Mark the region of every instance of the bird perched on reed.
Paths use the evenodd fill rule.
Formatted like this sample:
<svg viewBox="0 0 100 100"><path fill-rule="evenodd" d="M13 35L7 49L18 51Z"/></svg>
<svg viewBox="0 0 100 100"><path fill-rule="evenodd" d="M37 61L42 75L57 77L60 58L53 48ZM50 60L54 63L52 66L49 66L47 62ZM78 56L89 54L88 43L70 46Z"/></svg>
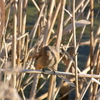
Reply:
<svg viewBox="0 0 100 100"><path fill-rule="evenodd" d="M59 60L59 55L55 48L52 46L47 46L43 47L40 51L39 54L36 58L36 69L51 68L49 69L56 70L54 68L54 64L55 66L58 62Z"/></svg>

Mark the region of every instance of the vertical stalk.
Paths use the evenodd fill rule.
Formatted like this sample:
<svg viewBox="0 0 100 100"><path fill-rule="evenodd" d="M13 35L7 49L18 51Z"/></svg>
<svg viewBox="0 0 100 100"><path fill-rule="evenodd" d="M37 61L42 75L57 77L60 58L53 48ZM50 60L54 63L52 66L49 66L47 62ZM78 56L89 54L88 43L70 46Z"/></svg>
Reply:
<svg viewBox="0 0 100 100"><path fill-rule="evenodd" d="M55 91L54 91L56 83L56 76L55 75L51 75L50 80L49 87L47 100L54 100L53 97L54 99L54 95ZM58 65L53 66L56 67Z"/></svg>
<svg viewBox="0 0 100 100"><path fill-rule="evenodd" d="M34 40L34 38L36 34L39 23L42 16L43 11L44 11L45 6L45 2L42 7L38 18L37 21L34 26L30 34L31 38L31 39L30 43L29 48L31 48Z"/></svg>
<svg viewBox="0 0 100 100"><path fill-rule="evenodd" d="M50 28L48 32L48 34L46 38L46 40L44 44L48 45L48 42L50 38L51 34L51 32L55 23L57 16L61 6L61 0L60 0L58 4L57 8L54 14L54 18L53 16L52 21Z"/></svg>
<svg viewBox="0 0 100 100"><path fill-rule="evenodd" d="M18 5L18 21L17 19L18 23L18 37L22 36L21 35L22 25L22 0L19 0ZM21 41L20 39L17 43L17 62L16 62L19 67L20 65L20 59L21 53L21 49L22 43L21 45Z"/></svg>
<svg viewBox="0 0 100 100"><path fill-rule="evenodd" d="M13 30L13 37L12 50L12 65L15 70L16 66L16 39L17 25L17 0L14 0L14 17ZM16 76L17 75L13 74L13 81L12 85L15 89L16 83Z"/></svg>
<svg viewBox="0 0 100 100"><path fill-rule="evenodd" d="M94 6L94 0L90 0L90 23L91 21L90 30L90 64L91 70L90 71L92 75L93 73L93 59L94 47L94 43L93 45L94 41L93 29L94 19L94 10L93 12ZM93 88L93 84L91 84L90 87L90 92L89 90L90 94L89 92L90 97L89 95L89 100L92 100L92 96Z"/></svg>
<svg viewBox="0 0 100 100"><path fill-rule="evenodd" d="M84 2L86 0L81 0L81 2L79 2L79 3L74 10L75 10L75 14L77 11L81 6ZM70 16L65 20L64 25L64 26L67 25L68 21L69 22L71 18Z"/></svg>
<svg viewBox="0 0 100 100"><path fill-rule="evenodd" d="M61 39L62 39L62 32L63 32L63 18L64 18L64 6L63 5L65 5L65 0L63 0L62 3L61 0L59 1L58 6L55 14L57 14L61 6L61 5L62 4L62 8L61 8L61 16L60 16L60 21L61 22L58 27L59 27L59 32L57 36L57 44L56 44L56 48L58 53L59 53L60 43L61 43ZM55 94L55 86L56 86L56 76L55 75L51 75L51 77L50 77L50 83L49 83L50 86L48 91L48 97L47 100L54 100L54 94ZM47 38L46 44L48 44L48 41L50 37L50 34L51 32L50 32L51 30L50 29L48 34L49 36ZM58 63L54 67L55 70L57 70L57 67L58 67ZM54 16L53 22L55 22L57 15L56 16ZM52 29L54 24L54 23L52 23L50 28ZM59 59L58 57L57 59ZM62 11L63 10L63 11ZM59 41L59 42L58 41ZM55 55L56 56L56 55ZM59 57L59 56L58 56Z"/></svg>
<svg viewBox="0 0 100 100"><path fill-rule="evenodd" d="M38 29L38 37L40 36L41 30L41 26L40 28L41 24L40 26L41 22L40 24L41 21L40 20L38 27L37 31ZM41 0L38 0L39 7L41 10L41 6L42 8ZM41 12L38 12L38 16L40 13Z"/></svg>
<svg viewBox="0 0 100 100"><path fill-rule="evenodd" d="M42 15L41 19L39 23L38 30L38 35L39 37L42 32L44 28L45 24L46 12L46 6L45 7L45 8L42 14L43 16ZM47 4L45 2L47 1L45 0L38 0L39 4L39 8L41 9L44 3L45 5ZM39 13L40 13L40 12L39 11Z"/></svg>
<svg viewBox="0 0 100 100"><path fill-rule="evenodd" d="M91 23L90 28L90 65L92 70L93 64L93 57L94 47L93 49L94 43L93 45L94 41L93 29L94 19L94 10L93 12L94 6L94 0L90 0L90 19Z"/></svg>
<svg viewBox="0 0 100 100"><path fill-rule="evenodd" d="M59 54L60 52L60 46L62 39L63 30L64 26L64 11L66 3L66 0L63 0L61 4L61 8L59 16L59 20L57 21L59 21L58 23L58 27L57 34L58 32L57 37L56 49ZM56 97L55 95L53 100L55 100ZM58 66L59 65L55 66L58 67ZM56 95L56 93L54 94ZM56 67L56 69L57 69L57 68ZM61 81L61 83L62 83L62 82Z"/></svg>
<svg viewBox="0 0 100 100"><path fill-rule="evenodd" d="M34 77L33 81L34 81L32 85L32 87L30 95L30 100L34 100L35 98L36 91L39 78L39 75L41 74L35 74ZM45 2L42 6L38 19L36 23L36 26L34 31L34 35L32 39L33 39L35 35L39 24L40 20L42 16L43 11L44 11L45 6ZM30 48L31 48L33 41L34 40L32 40L30 44ZM33 29L32 28L32 30L33 30Z"/></svg>
<svg viewBox="0 0 100 100"><path fill-rule="evenodd" d="M34 77L33 81L34 81L32 85L31 91L30 94L30 99L28 100L34 100L36 95L36 91L38 83L39 75L41 74L35 74Z"/></svg>
<svg viewBox="0 0 100 100"><path fill-rule="evenodd" d="M48 16L46 25L45 30L44 28L45 34L43 44L43 46L46 45L46 39L48 36L48 32L50 27L52 16L55 4L55 0L51 0L50 3L50 8Z"/></svg>
<svg viewBox="0 0 100 100"><path fill-rule="evenodd" d="M26 12L28 0L23 0L23 7L22 12L23 10L22 15L22 29L21 33L22 35L25 34L26 23L26 19L27 15L26 16L27 13ZM24 41L25 39L23 37L22 42L22 49L24 46Z"/></svg>
<svg viewBox="0 0 100 100"><path fill-rule="evenodd" d="M64 0L63 0L61 4L61 8L60 12L59 16L60 14L59 18L60 16L59 20L58 33L57 31L58 35L57 33L57 39L56 48L59 53L60 51L60 46L62 38L63 30L64 25L63 27L64 23L64 13L65 5L66 1Z"/></svg>
<svg viewBox="0 0 100 100"><path fill-rule="evenodd" d="M1 0L0 3L0 50L1 52L2 43L2 39L3 33L5 22L5 4L4 0Z"/></svg>
<svg viewBox="0 0 100 100"><path fill-rule="evenodd" d="M75 19L75 0L73 0L73 33L74 43L74 47L75 61L75 75L76 89L76 100L78 100L79 96L78 82L78 75L77 68L78 66L77 61L77 57L76 53L77 55L76 44L76 32Z"/></svg>
<svg viewBox="0 0 100 100"><path fill-rule="evenodd" d="M100 73L100 50L98 49L97 53L98 57L97 55L97 60L96 73L98 76ZM94 84L93 91L94 89L93 93L92 100L95 100L96 97L94 96L96 96L99 84L95 83ZM100 42L99 44L99 49L100 47ZM98 80L99 82L99 79Z"/></svg>

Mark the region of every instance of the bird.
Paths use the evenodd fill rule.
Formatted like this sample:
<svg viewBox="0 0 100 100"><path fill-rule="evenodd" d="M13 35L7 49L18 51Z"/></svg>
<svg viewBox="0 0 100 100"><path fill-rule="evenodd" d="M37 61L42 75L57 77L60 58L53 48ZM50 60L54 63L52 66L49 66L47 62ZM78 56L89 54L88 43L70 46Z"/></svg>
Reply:
<svg viewBox="0 0 100 100"><path fill-rule="evenodd" d="M54 72L55 68L54 70L54 65L56 65L58 63L59 59L59 54L55 48L54 46L45 46L42 48L41 49L38 56L36 58L36 69L41 69L48 68L53 70Z"/></svg>

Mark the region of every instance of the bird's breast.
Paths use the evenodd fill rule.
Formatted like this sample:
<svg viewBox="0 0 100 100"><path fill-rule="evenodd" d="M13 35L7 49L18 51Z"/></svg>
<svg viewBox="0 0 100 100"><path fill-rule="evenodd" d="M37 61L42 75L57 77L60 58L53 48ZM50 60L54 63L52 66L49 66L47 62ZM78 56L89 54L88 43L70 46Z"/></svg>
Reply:
<svg viewBox="0 0 100 100"><path fill-rule="evenodd" d="M54 64L54 59L47 59L40 57L42 58L39 58L37 62L39 66L42 66L42 68L48 67L52 67Z"/></svg>

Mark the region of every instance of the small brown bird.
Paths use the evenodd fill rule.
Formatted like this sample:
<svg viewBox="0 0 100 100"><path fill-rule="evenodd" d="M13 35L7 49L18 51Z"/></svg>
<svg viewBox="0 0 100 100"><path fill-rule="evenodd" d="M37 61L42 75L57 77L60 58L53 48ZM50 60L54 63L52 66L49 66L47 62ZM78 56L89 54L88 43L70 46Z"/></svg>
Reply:
<svg viewBox="0 0 100 100"><path fill-rule="evenodd" d="M59 59L59 55L55 48L52 46L46 46L44 47L40 50L39 55L36 59L37 64L36 65L36 69L41 69L46 68L46 67L51 69L54 70L54 68L53 68L55 64L57 64Z"/></svg>

